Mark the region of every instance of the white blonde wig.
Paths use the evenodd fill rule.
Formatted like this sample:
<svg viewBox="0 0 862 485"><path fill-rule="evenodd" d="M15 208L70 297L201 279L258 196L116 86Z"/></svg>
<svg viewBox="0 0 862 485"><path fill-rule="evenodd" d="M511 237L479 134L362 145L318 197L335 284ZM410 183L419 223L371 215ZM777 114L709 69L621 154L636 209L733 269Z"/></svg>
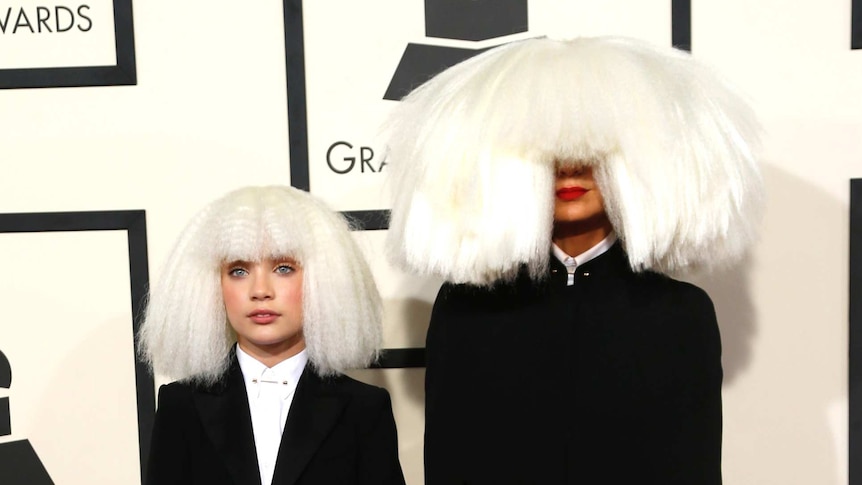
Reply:
<svg viewBox="0 0 862 485"><path fill-rule="evenodd" d="M524 263L536 278L547 268L553 221L555 163L592 165L610 221L623 244L633 270L669 272L730 262L737 259L754 237L762 206L762 180L753 151L760 130L749 107L725 81L685 52L669 48L657 48L635 39L599 37L568 40L532 39L500 46L445 70L409 94L396 108L385 126L393 201L388 244L392 259L415 272L438 275L450 281L483 285L513 277Z"/></svg>
<svg viewBox="0 0 862 485"><path fill-rule="evenodd" d="M152 285L144 322L139 337L142 356L156 373L210 384L220 379L230 364L230 351L237 338L227 320L220 282L220 269L223 262L236 260L257 261L266 257L290 257L297 261L303 271L303 329L309 361L319 375L324 376L367 366L378 357L382 341L382 304L370 270L344 219L309 194L290 186L245 187L209 204L193 218L179 238L164 267L158 284Z"/></svg>

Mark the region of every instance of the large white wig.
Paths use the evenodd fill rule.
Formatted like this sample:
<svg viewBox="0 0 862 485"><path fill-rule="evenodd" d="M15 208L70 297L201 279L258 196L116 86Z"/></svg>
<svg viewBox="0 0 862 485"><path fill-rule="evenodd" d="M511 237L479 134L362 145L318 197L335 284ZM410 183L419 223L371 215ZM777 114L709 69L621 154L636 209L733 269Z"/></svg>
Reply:
<svg viewBox="0 0 862 485"><path fill-rule="evenodd" d="M300 190L283 186L240 188L209 204L194 217L179 238L163 269L158 284L152 285L144 322L139 337L142 355L155 372L175 378L210 383L217 381L226 371L236 336L227 321L220 283L220 269L223 262L238 260L257 261L265 257L292 257L303 269L303 329L309 361L317 373L322 376L367 366L378 357L382 341L382 303L371 273L343 218L310 195Z"/></svg>
<svg viewBox="0 0 862 485"><path fill-rule="evenodd" d="M731 86L684 51L654 47L633 39L600 37L568 40L532 39L500 46L445 70L403 98L385 127L393 198L388 245L392 259L414 271L438 275L450 281L484 285L514 276L522 264L537 278L547 268L553 221L555 163L592 165L611 222L623 245L633 269L667 272L726 263L738 257L754 237L762 206L762 181L753 151L759 130L751 110Z"/></svg>

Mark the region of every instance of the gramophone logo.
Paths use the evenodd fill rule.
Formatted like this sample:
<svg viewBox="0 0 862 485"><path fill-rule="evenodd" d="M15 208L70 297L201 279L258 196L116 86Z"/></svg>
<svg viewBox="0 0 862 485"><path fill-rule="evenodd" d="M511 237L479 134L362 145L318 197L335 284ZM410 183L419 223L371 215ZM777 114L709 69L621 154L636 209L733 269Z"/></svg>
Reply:
<svg viewBox="0 0 862 485"><path fill-rule="evenodd" d="M0 484L7 485L54 485L52 481L29 441L25 439L11 442L0 443ZM10 397L1 397L0 402L0 438L11 435ZM10 389L12 381L11 365L5 355L0 350L0 389Z"/></svg>
<svg viewBox="0 0 862 485"><path fill-rule="evenodd" d="M469 47L470 42L485 41L528 31L528 17L527 0L425 0L425 33L430 43L409 43L406 48L384 96L388 100L399 100L420 84L449 67L502 43L479 49ZM434 39L445 39L464 41L465 47L452 47L433 44Z"/></svg>

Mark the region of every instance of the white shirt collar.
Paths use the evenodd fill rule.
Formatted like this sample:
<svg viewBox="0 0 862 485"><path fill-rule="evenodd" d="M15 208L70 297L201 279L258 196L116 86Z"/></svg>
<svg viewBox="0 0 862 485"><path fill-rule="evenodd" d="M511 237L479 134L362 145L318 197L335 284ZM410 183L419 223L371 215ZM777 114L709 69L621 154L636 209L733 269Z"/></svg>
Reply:
<svg viewBox="0 0 862 485"><path fill-rule="evenodd" d="M256 398L259 393L259 388L258 383L264 374L277 376L278 379L282 379L287 381L286 387L290 392L294 391L307 363L307 353L305 348L297 354L279 363L270 369L262 363L244 351L237 344L236 349L237 359L242 372L250 400Z"/></svg>
<svg viewBox="0 0 862 485"><path fill-rule="evenodd" d="M618 239L613 231L597 244L586 251L574 257L567 254L554 243L552 243L552 251L554 255L559 261L565 265L567 272L567 286L572 286L574 283L575 272L578 267L598 257L610 249Z"/></svg>

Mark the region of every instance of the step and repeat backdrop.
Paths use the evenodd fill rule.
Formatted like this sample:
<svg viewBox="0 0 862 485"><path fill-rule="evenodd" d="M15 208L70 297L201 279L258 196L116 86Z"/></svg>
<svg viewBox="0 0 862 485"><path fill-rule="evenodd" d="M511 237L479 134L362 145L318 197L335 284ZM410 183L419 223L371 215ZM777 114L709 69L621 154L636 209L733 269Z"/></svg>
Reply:
<svg viewBox="0 0 862 485"><path fill-rule="evenodd" d="M384 298L386 351L378 366L351 375L390 390L399 433L401 461L408 484L422 484L424 338L439 280L408 275L386 262L384 242L389 208L386 159L379 126L404 95L440 70L498 45L538 36L626 35L690 51L728 76L748 97L764 124L764 171L770 198L761 241L740 266L696 280L716 301L724 348L724 475L726 484L862 484L862 340L862 256L859 188L862 160L862 2L706 0L265 0L253 3L224 0L103 0L49 3L15 0L0 4L0 484L140 484L148 452L157 388L168 378L151 375L135 358L135 339L149 281L157 279L175 237L198 208L227 191L244 185L289 184L309 191L357 222L356 238L365 250Z"/></svg>

